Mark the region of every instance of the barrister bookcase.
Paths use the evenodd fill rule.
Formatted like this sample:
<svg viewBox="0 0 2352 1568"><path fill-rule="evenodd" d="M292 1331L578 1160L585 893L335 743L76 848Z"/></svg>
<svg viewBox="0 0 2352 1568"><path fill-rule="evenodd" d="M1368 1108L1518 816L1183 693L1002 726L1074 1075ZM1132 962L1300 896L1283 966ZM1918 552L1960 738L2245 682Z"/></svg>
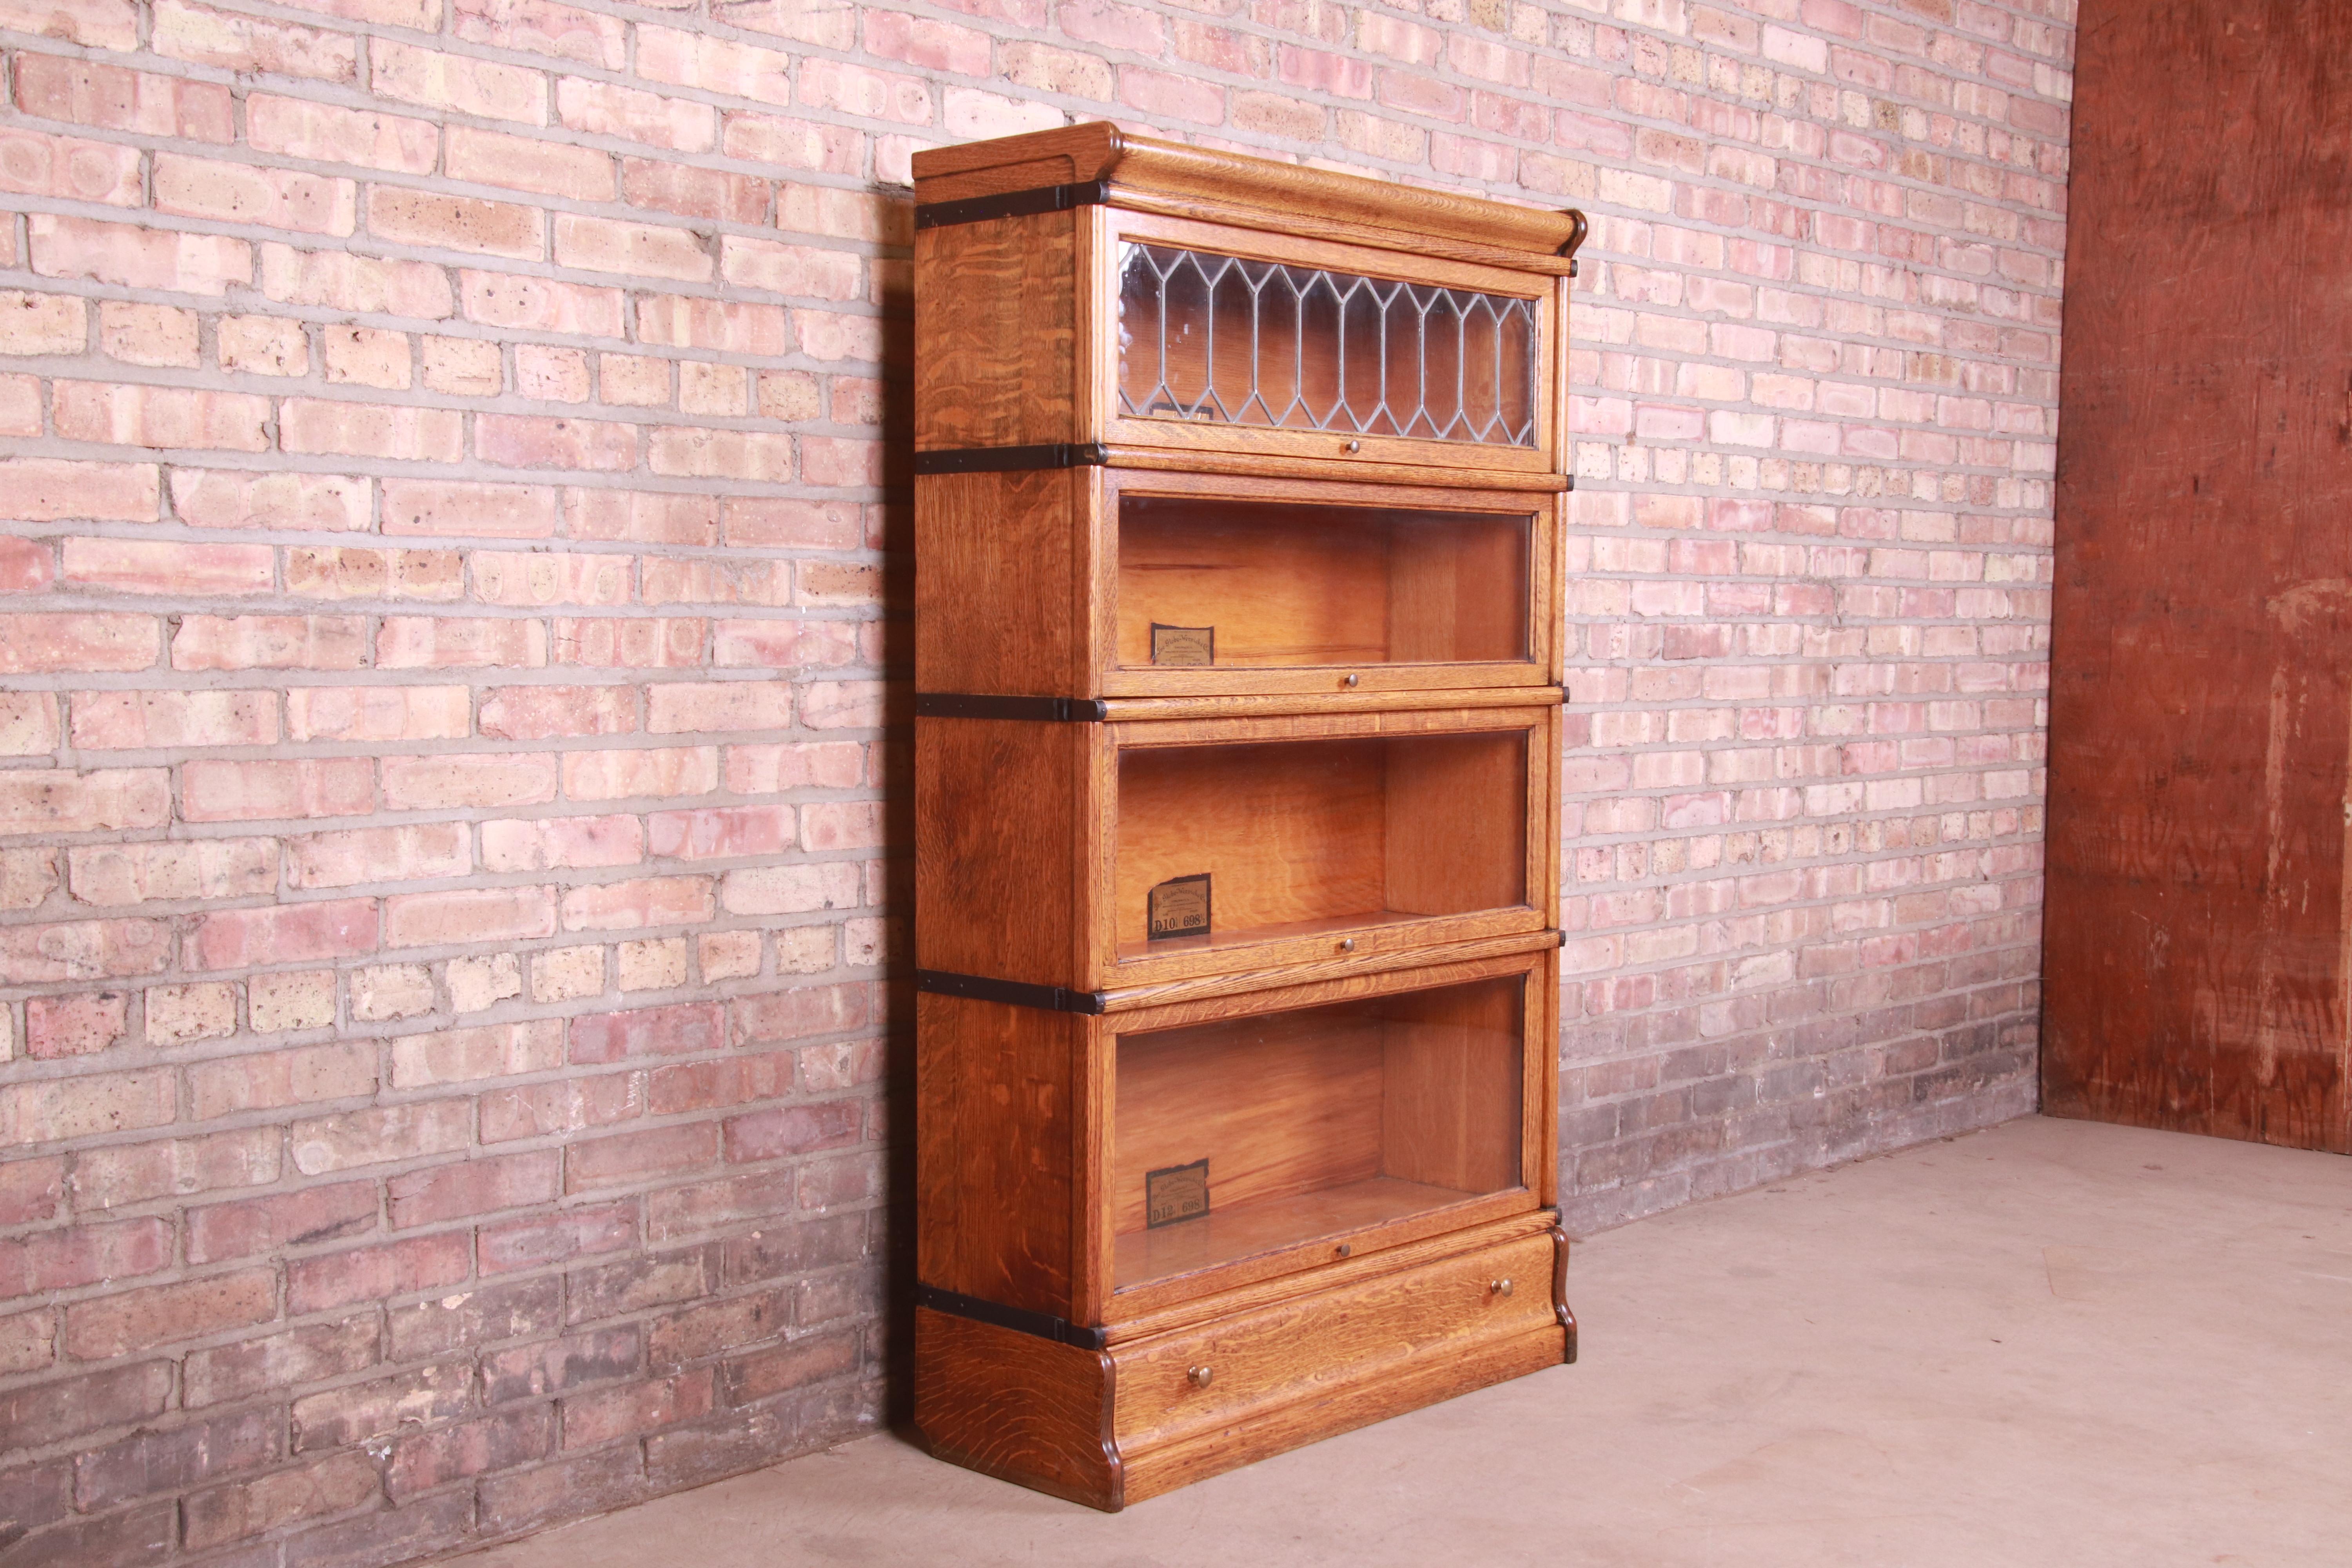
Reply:
<svg viewBox="0 0 2352 1568"><path fill-rule="evenodd" d="M1555 1203L1563 341L1581 218L1123 134L1098 123L918 154L916 265L918 1175L915 1424L939 1457L1105 1510L1406 1409L1575 1357Z"/></svg>

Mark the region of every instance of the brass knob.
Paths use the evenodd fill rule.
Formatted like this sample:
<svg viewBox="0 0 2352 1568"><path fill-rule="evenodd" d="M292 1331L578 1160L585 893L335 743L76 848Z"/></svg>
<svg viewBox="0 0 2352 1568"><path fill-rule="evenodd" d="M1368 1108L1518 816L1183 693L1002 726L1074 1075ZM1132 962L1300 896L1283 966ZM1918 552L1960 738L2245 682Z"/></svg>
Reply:
<svg viewBox="0 0 2352 1568"><path fill-rule="evenodd" d="M1352 1255L1352 1244L1343 1242L1335 1247L1335 1256L1340 1258L1345 1258Z"/></svg>
<svg viewBox="0 0 2352 1568"><path fill-rule="evenodd" d="M1490 1291L1497 1297L1507 1298L1513 1294L1514 1283L1508 1277L1490 1281Z"/></svg>
<svg viewBox="0 0 2352 1568"><path fill-rule="evenodd" d="M1210 1365L1203 1364L1188 1367L1188 1380L1196 1389L1207 1389L1213 1381L1213 1370Z"/></svg>
<svg viewBox="0 0 2352 1568"><path fill-rule="evenodd" d="M1352 952L1357 947L1356 940L1352 938L1344 938L1338 942L1338 950L1342 952Z"/></svg>
<svg viewBox="0 0 2352 1568"><path fill-rule="evenodd" d="M1349 673L1343 677L1341 684L1345 687L1352 689L1358 686L1360 682L1360 676L1355 673Z"/></svg>

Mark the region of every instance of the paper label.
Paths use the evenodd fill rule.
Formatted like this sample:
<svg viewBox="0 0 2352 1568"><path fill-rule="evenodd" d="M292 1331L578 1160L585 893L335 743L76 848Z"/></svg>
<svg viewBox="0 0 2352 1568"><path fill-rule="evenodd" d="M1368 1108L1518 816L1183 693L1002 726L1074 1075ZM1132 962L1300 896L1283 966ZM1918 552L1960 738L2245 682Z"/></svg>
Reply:
<svg viewBox="0 0 2352 1568"><path fill-rule="evenodd" d="M1203 667L1214 664L1214 627L1175 626L1153 622L1150 626L1151 641L1151 662L1157 666Z"/></svg>
<svg viewBox="0 0 2352 1568"><path fill-rule="evenodd" d="M1192 1163L1150 1171L1146 1176L1147 1228L1161 1227L1204 1215L1209 1212L1208 1159L1204 1158Z"/></svg>
<svg viewBox="0 0 2352 1568"><path fill-rule="evenodd" d="M1208 935L1211 930L1211 874L1202 873L1173 879L1151 888L1148 895L1148 940L1156 941Z"/></svg>

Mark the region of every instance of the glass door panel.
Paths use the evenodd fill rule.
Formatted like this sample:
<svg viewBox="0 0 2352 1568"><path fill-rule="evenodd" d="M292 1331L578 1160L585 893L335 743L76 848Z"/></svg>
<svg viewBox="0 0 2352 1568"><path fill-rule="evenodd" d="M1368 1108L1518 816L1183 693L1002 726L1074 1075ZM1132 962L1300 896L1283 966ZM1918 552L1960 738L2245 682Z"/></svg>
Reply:
<svg viewBox="0 0 2352 1568"><path fill-rule="evenodd" d="M1118 516L1118 662L1125 668L1255 667L1525 661L1530 658L1528 616L1532 517L1527 514L1284 503L1129 493L1120 495Z"/></svg>
<svg viewBox="0 0 2352 1568"><path fill-rule="evenodd" d="M1516 731L1126 749L1119 754L1115 858L1115 916L1120 960L1212 950L1430 917L1510 908L1526 903L1527 731Z"/></svg>
<svg viewBox="0 0 2352 1568"><path fill-rule="evenodd" d="M1522 1185L1524 982L1515 976L1118 1037L1117 1047L1114 1173L1115 1287L1121 1289L1390 1222Z"/></svg>
<svg viewBox="0 0 2352 1568"><path fill-rule="evenodd" d="M1118 413L1126 416L1533 448L1538 446L1538 308L1535 300L1129 240L1120 244Z"/></svg>

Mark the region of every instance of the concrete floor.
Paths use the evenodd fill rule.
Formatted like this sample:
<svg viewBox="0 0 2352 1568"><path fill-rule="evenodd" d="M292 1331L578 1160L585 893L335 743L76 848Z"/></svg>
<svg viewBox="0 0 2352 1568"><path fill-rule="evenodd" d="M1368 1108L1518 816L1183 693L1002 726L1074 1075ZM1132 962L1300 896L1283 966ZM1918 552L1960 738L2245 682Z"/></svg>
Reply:
<svg viewBox="0 0 2352 1568"><path fill-rule="evenodd" d="M2031 1119L1630 1225L1579 1247L1570 1272L1584 1360L1288 1454L1107 1517L937 1463L887 1435L463 1559L465 1568L782 1568L799 1564L1277 1568L1284 1564L1872 1565L2323 1564L2352 1559L2352 1160L2196 1137Z"/></svg>

